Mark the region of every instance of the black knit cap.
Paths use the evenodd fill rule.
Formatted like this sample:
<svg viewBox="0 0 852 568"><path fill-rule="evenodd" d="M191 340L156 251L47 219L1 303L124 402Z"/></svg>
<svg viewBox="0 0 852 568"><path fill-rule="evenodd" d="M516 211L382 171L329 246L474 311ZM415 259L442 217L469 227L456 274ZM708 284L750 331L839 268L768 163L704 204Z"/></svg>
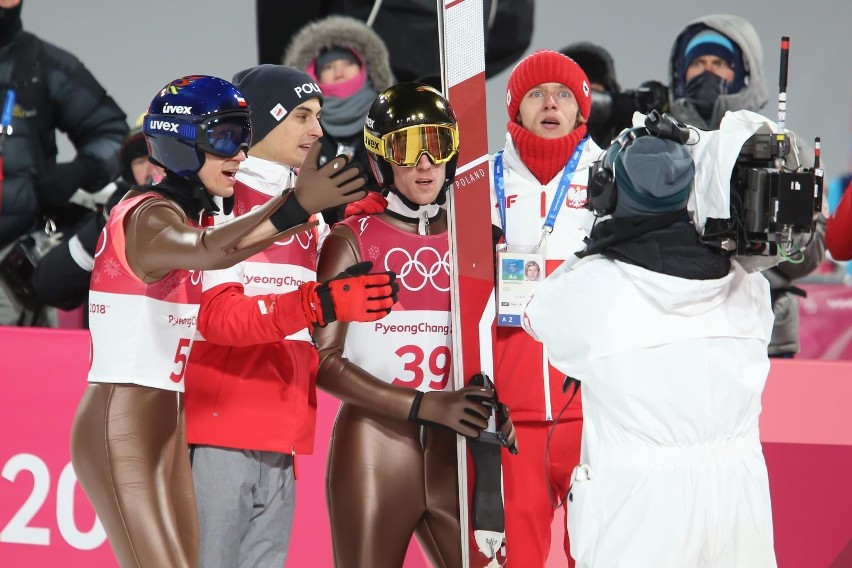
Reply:
<svg viewBox="0 0 852 568"><path fill-rule="evenodd" d="M655 215L677 211L686 208L695 171L694 163L691 155L684 145L671 140L650 136L644 136L637 139L618 154L614 162L614 170L618 192L616 209L612 212L612 217Z"/></svg>
<svg viewBox="0 0 852 568"><path fill-rule="evenodd" d="M146 139L141 127L137 127L132 130L124 140L120 149L119 155L120 167L120 175L128 184L137 184L133 174L132 162L139 158L148 156L148 149Z"/></svg>
<svg viewBox="0 0 852 568"><path fill-rule="evenodd" d="M281 65L264 64L235 73L232 81L246 99L251 110L252 138L252 146L259 142L281 122L295 108L308 100L317 98L322 106L323 97L320 87L305 72Z"/></svg>

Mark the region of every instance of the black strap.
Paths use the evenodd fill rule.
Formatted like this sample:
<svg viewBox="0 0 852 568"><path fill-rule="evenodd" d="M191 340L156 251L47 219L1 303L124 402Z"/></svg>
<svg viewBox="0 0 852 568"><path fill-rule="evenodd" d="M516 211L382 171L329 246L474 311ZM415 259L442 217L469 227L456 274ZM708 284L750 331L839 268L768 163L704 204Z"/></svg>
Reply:
<svg viewBox="0 0 852 568"><path fill-rule="evenodd" d="M311 215L301 207L291 189L286 191L291 193L281 206L271 215L269 219L278 231L282 232L286 230L308 221Z"/></svg>
<svg viewBox="0 0 852 568"><path fill-rule="evenodd" d="M327 282L317 287L316 291L320 302L320 307L322 311L323 326L336 320L336 315L331 290Z"/></svg>
<svg viewBox="0 0 852 568"><path fill-rule="evenodd" d="M803 298L807 297L807 292L803 289L796 286L789 286L785 287L770 289L770 293L771 301L773 304L782 296L789 293L789 294L798 296Z"/></svg>
<svg viewBox="0 0 852 568"><path fill-rule="evenodd" d="M418 423L422 422L418 419L418 415L421 401L424 394L423 391L415 390L415 396L410 409L409 413L408 420L412 422Z"/></svg>

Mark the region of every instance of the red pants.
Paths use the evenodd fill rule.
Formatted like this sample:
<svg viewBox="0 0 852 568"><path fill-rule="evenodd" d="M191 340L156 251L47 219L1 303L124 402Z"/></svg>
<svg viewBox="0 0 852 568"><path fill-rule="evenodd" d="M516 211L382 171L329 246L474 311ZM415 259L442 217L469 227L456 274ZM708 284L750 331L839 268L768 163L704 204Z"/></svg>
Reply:
<svg viewBox="0 0 852 568"><path fill-rule="evenodd" d="M556 506L561 506L567 514L567 503L565 499L570 485L570 476L575 466L579 463L582 420L560 421L555 427L547 450L547 439L552 423L514 423L520 452L514 456L504 450L502 462L503 468L507 568L544 568L550 547L552 523ZM564 537L564 550L570 567L574 568L574 561L570 556L569 539L566 529Z"/></svg>

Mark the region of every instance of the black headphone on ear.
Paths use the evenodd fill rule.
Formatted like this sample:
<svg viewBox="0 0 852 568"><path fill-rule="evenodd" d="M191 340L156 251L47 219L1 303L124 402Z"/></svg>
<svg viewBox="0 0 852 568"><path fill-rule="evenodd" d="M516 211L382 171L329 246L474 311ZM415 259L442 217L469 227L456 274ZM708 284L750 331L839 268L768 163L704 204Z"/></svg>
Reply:
<svg viewBox="0 0 852 568"><path fill-rule="evenodd" d="M665 112L661 117L655 109L646 117L645 126L626 129L620 133L599 159L590 166L588 180L586 208L590 210L598 217L609 215L614 211L617 203L617 194L614 167L617 156L640 137L652 135L686 144L690 134L689 127Z"/></svg>
<svg viewBox="0 0 852 568"><path fill-rule="evenodd" d="M637 138L649 134L646 128L638 127L624 130L603 153L601 157L590 166L587 191L587 199L585 207L593 212L598 217L609 215L614 211L617 201L617 195L615 175L614 171L615 161L619 153L625 149Z"/></svg>

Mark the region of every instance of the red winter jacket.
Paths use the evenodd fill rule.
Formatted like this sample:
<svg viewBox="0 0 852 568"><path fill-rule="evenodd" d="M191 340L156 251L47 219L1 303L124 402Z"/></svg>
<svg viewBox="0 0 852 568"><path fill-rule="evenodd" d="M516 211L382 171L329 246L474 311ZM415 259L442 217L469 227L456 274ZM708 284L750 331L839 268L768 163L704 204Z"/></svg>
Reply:
<svg viewBox="0 0 852 568"><path fill-rule="evenodd" d="M185 373L187 438L189 443L241 449L290 453L312 453L316 411L316 379L318 356L309 336L299 288L302 282L315 280L317 233L312 231L275 243L265 250L229 269L205 272L197 328L203 339L194 341ZM281 186L292 186L291 170L275 163L250 157L241 166L234 192L234 211L239 217L281 191Z"/></svg>
<svg viewBox="0 0 852 568"><path fill-rule="evenodd" d="M313 450L316 409L316 392L315 383L318 361L316 350L310 342L282 340L308 325L301 304L301 293L297 291L280 295L244 296L242 286L224 284L203 292L197 330L207 339L193 344L186 375L186 426L188 443L253 450L308 454ZM264 301L267 315L258 310L258 301Z"/></svg>

